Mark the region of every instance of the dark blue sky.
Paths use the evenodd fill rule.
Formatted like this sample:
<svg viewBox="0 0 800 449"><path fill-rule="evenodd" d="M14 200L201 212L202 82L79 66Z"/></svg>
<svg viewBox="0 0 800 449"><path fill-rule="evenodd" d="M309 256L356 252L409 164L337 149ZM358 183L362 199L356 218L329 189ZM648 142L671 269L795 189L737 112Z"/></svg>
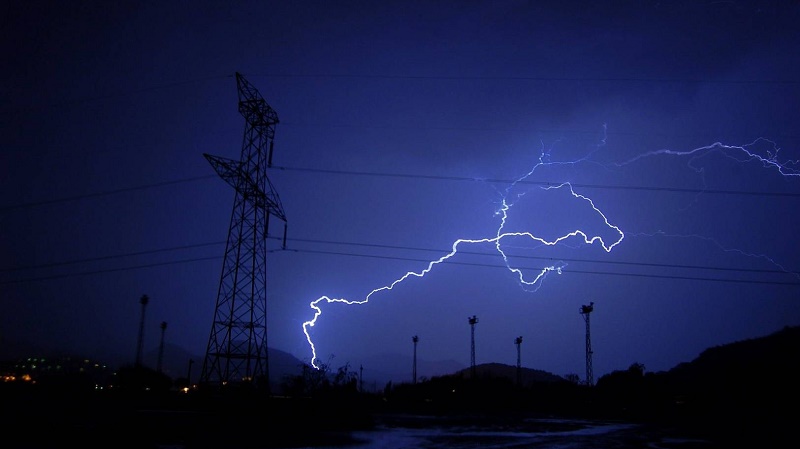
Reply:
<svg viewBox="0 0 800 449"><path fill-rule="evenodd" d="M419 335L418 357L428 360L450 359L470 364L469 316L477 315L476 362L516 363L515 337L522 335L522 365L561 374L584 374L584 323L578 308L591 302L595 378L638 361L654 372L694 358L706 347L764 335L800 321L797 213L800 202L798 103L800 96L800 6L795 2L544 2L510 1L488 2L72 2L3 1L0 134L3 187L0 194L0 331L8 355L18 342L121 361L134 360L142 294L149 295L145 349L157 348L162 320L167 322L166 340L203 355L210 331L234 191L218 178L202 153L239 158L245 121L238 112L235 71L243 74L279 114L271 176L288 218L288 250L280 251L281 224L276 220L270 230L275 250L268 255L269 344L309 362L312 356L302 325L314 316L310 303L323 296L362 302L369 293L448 254L458 239L490 239L498 235L503 197L511 205L503 232L525 232L549 242L576 230L604 239L589 245L573 237L551 246L523 237L503 237L500 247L529 282L544 266L564 267L524 289L491 244L460 244L459 252L421 278L411 277L363 305L326 304L311 333L321 361L354 366L379 352L411 356L413 335ZM570 181L570 188L542 189Z"/></svg>

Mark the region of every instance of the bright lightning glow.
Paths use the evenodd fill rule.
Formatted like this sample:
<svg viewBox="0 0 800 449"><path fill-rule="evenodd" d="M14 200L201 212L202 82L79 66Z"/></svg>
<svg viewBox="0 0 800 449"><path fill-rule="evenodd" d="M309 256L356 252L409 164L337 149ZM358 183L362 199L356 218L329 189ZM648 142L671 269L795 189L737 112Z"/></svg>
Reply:
<svg viewBox="0 0 800 449"><path fill-rule="evenodd" d="M303 332L312 351L311 365L318 370L316 349L308 329L314 326L322 313L321 303L341 303L349 305L366 304L376 293L391 290L397 285L409 278L413 277L422 278L436 266L455 256L462 244L480 244L493 243L499 254L503 257L506 266L517 278L520 285L527 291L537 291L548 273L555 272L560 275L566 264L562 263L544 267L536 275L529 279L525 277L521 269L515 268L510 264L508 257L502 248L502 241L509 238L524 237L547 246L555 246L567 240L576 238L581 239L586 244L592 244L599 243L605 251L609 252L624 239L624 233L618 227L611 224L608 219L594 203L591 199L574 191L571 184L567 182L558 185L541 187L545 191L568 188L573 198L587 202L595 212L601 216L606 226L615 231L618 236L614 242L606 243L601 236L590 236L584 231L577 229L551 240L544 239L529 232L503 232L508 216L508 211L514 204L508 202L507 198L512 188L521 181L532 175L537 168L544 165L565 164L571 164L579 162L546 162L549 158L549 151L542 151L538 163L527 173L518 179L508 187L501 200L501 208L494 214L502 216L495 237L475 239L458 239L453 243L451 252L437 259L429 262L426 268L418 272L410 271L387 285L374 289L361 300L352 300L323 296L310 303L310 307L315 311L312 319L303 323ZM517 195L518 200L525 193Z"/></svg>
<svg viewBox="0 0 800 449"><path fill-rule="evenodd" d="M507 269L513 273L524 290L534 292L539 289L547 275L553 272L561 274L567 263L562 262L542 268L534 277L526 278L521 269L513 267L502 245L505 239L523 237L547 246L553 246L565 243L571 239L579 239L588 245L599 244L607 254L623 241L625 234L620 228L612 224L607 217L589 197L575 192L570 182L540 187L544 191L568 189L573 198L584 202L589 205L594 212L602 218L607 228L613 230L617 237L612 242L607 242L600 236L591 236L579 228L551 240L540 237L530 232L504 232L510 209L526 192L518 193L512 197L511 192L516 185L534 174L537 169L543 166L597 163L588 159L590 154L579 160L555 162L551 160L550 149L542 149L538 162L531 170L511 183L501 194L501 206L494 214L501 217L495 236L476 239L458 239L453 243L451 251L445 255L428 263L426 268L417 272L411 270L387 285L374 289L361 300L352 300L323 296L311 302L310 307L315 311L312 319L303 323L303 331L312 352L311 365L318 370L316 348L309 332L322 314L322 303L341 303L349 305L366 304L375 294L393 289L397 285L412 277L422 278L436 266L456 256L460 246L464 245L492 243L499 254L503 257ZM741 146L726 145L718 142L686 151L680 151L665 149L644 153L621 163L611 164L617 167L621 167L649 157L663 156L689 157L688 167L703 177L704 169L693 165L697 160L712 153L718 153L739 163L758 162L766 169L774 169L784 177L800 177L800 161L792 160L781 163L778 158L779 149L775 143L767 139L759 138L749 144ZM661 232L650 234L634 234L638 236L694 237L709 240L725 252L735 252L751 257L757 257L765 259L783 271L789 272L767 256L748 253L737 249L727 248L714 239L697 235L683 236L668 235ZM771 147L766 152L766 156L761 156L751 149L758 144L767 144ZM606 144L604 125L604 136L595 151Z"/></svg>
<svg viewBox="0 0 800 449"><path fill-rule="evenodd" d="M789 160L782 163L777 160L780 149L775 142L764 138L758 138L749 144L740 146L727 145L720 142L686 151L680 151L664 149L646 153L637 156L629 160L615 165L624 166L645 158L660 155L683 156L691 156L687 164L690 168L698 173L703 173L703 169L692 165L696 160L702 157L716 152L739 163L754 162L760 163L764 168L777 170L783 177L800 177L800 160ZM770 147L766 152L766 157L756 153L750 149L759 144L766 144Z"/></svg>

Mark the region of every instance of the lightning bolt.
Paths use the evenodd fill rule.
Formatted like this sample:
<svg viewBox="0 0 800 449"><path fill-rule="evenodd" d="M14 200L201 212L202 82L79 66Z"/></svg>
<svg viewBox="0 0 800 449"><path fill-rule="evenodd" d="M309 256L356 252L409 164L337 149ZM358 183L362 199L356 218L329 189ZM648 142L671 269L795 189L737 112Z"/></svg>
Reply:
<svg viewBox="0 0 800 449"><path fill-rule="evenodd" d="M776 142L760 137L751 143L741 146L729 145L717 142L690 150L682 151L663 149L645 153L615 165L620 166L628 165L642 159L660 155L683 156L690 156L687 166L699 174L704 174L704 168L693 165L697 160L712 153L718 153L739 163L754 162L760 163L764 168L776 170L781 175L785 177L800 177L800 161L796 160L778 161L779 147ZM757 154L752 148L760 144L766 144L770 147L766 151L766 156Z"/></svg>
<svg viewBox="0 0 800 449"><path fill-rule="evenodd" d="M732 253L749 258L759 259L773 266L780 272L793 275L800 281L800 272L793 272L788 269L768 255L748 252L738 248L728 247L724 245L715 238L696 234L670 234L659 230L659 231L648 233L629 233L629 237L644 237L651 238L660 237L664 238L685 239L699 240L708 242L717 247L721 252Z"/></svg>
<svg viewBox="0 0 800 449"><path fill-rule="evenodd" d="M668 156L689 157L688 167L700 175L705 187L705 169L696 164L699 160L712 154L717 154L741 164L752 162L759 164L765 169L773 170L783 177L788 178L800 177L800 160L787 160L783 162L779 161L780 148L777 143L767 138L759 137L750 143L743 145L729 145L718 142L684 151L665 149L644 153L628 160L614 165L620 167L634 163L642 159L664 155ZM670 234L659 230L651 233L630 233L631 237L653 237L691 239L706 241L717 247L721 252L735 253L745 257L763 260L784 273L791 274L800 280L800 272L790 271L771 257L765 254L758 254L727 246L715 238L696 234ZM765 155L758 154L754 148L760 145L766 145Z"/></svg>
<svg viewBox="0 0 800 449"><path fill-rule="evenodd" d="M494 244L496 250L503 258L506 268L515 275L521 287L527 291L537 291L548 274L554 272L560 275L566 263L561 262L543 268L531 278L527 278L521 269L513 267L501 244L503 240L511 238L525 238L546 246L554 246L570 239L580 239L587 245L599 244L608 253L624 239L624 232L619 228L612 224L590 198L575 192L569 181L556 185L538 187L545 191L568 189L573 198L587 203L602 219L607 227L615 231L618 237L612 242L608 243L600 236L595 235L591 236L582 230L577 229L551 240L540 237L530 232L503 232L508 218L508 212L515 202L508 200L513 188L520 182L533 175L538 168L546 165L575 164L584 160L565 162L549 162L550 151L542 149L538 163L529 171L510 184L501 195L501 207L494 213L501 217L495 236L477 239L457 239L452 245L451 251L445 255L428 263L427 267L418 272L410 271L386 285L372 290L363 299L353 300L323 296L313 301L308 305L315 311L312 319L303 323L303 331L312 352L311 365L318 370L316 347L311 337L309 329L315 325L322 313L322 304L340 303L350 305L360 305L368 303L376 294L394 289L394 287L410 278L421 278L432 271L434 267L456 256L461 245ZM522 198L525 192L516 195L516 199Z"/></svg>
<svg viewBox="0 0 800 449"><path fill-rule="evenodd" d="M500 207L494 214L500 218L495 236L476 239L458 239L452 245L451 251L440 258L430 261L425 268L419 271L410 271L388 284L370 291L363 299L353 300L323 296L308 304L314 312L313 318L303 323L303 330L312 353L311 365L318 370L316 348L309 331L321 316L323 304L340 303L350 305L365 305L377 294L394 289L399 284L411 278L422 278L440 264L456 256L462 245L493 244L496 250L503 258L506 267L515 277L525 291L536 292L550 273L560 274L567 265L564 261L544 267L531 277L526 277L522 270L513 266L503 246L504 239L525 238L544 246L555 246L576 239L588 245L599 245L608 254L625 239L625 233L610 221L590 197L577 193L570 182L538 187L543 191L568 190L573 199L586 203L603 221L606 227L616 233L616 239L608 242L598 235L591 236L579 228L550 240L529 232L505 232L510 210L528 191L512 194L515 187L521 182L534 175L535 171L543 166L564 165L573 165L581 163L592 163L606 168L626 166L646 158L661 156L688 157L687 167L704 177L704 169L696 164L699 159L716 152L739 163L758 162L763 168L777 171L783 177L800 177L800 163L797 159L779 163L778 156L780 149L775 142L764 138L757 139L749 144L740 146L728 145L719 142L685 151L665 149L644 153L622 162L603 164L590 160L591 155L606 144L607 126L603 125L603 137L595 150L580 159L572 161L551 161L551 150L543 147L537 162L532 169L509 184L500 194ZM697 235L683 236L668 235L660 231L652 234L639 233L635 236L658 236L703 238L710 241L726 252L736 252L746 256L763 258L787 273L791 273L767 256L749 253L737 249L725 247L714 239ZM756 153L754 147L761 144L767 144L766 156Z"/></svg>

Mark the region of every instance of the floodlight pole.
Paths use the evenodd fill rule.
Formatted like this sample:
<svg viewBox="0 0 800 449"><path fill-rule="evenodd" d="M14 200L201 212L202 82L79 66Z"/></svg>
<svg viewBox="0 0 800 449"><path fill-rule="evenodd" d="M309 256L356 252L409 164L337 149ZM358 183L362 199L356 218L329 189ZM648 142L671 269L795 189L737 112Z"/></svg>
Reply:
<svg viewBox="0 0 800 449"><path fill-rule="evenodd" d="M515 339L515 344L517 348L517 354L516 375L516 382L518 386L521 384L521 350L522 336L520 336Z"/></svg>
<svg viewBox="0 0 800 449"><path fill-rule="evenodd" d="M591 386L593 385L592 358L593 351L592 350L590 335L590 314L593 310L593 302L590 302L590 304L581 306L580 313L584 317L586 329L585 337L586 365L586 385Z"/></svg>
<svg viewBox="0 0 800 449"><path fill-rule="evenodd" d="M413 368L412 372L413 384L417 384L417 346L419 339L420 338L416 335L415 334L412 338L413 346Z"/></svg>
<svg viewBox="0 0 800 449"><path fill-rule="evenodd" d="M157 365L157 371L162 373L163 354L164 350L165 332L167 326L167 322L162 322L160 326L161 330L161 338L159 347L159 351Z"/></svg>
<svg viewBox="0 0 800 449"><path fill-rule="evenodd" d="M142 295L140 298L141 309L141 313L136 355L135 364L136 367L140 367L142 365L144 333L145 314L145 310L147 305L149 301L149 297L146 295Z"/></svg>
<svg viewBox="0 0 800 449"><path fill-rule="evenodd" d="M472 379L476 379L476 368L475 345L475 326L478 322L478 317L474 315L468 318L468 321L471 327L471 375Z"/></svg>

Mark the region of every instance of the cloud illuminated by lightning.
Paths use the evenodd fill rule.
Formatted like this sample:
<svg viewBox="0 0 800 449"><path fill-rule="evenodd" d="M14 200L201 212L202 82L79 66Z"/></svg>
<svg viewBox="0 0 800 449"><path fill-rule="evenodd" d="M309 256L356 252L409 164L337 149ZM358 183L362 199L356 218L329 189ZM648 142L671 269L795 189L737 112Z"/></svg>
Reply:
<svg viewBox="0 0 800 449"><path fill-rule="evenodd" d="M303 323L303 331L312 352L311 366L318 369L316 349L308 329L314 326L322 313L321 304L340 303L351 305L367 304L375 294L391 290L397 285L411 277L422 278L436 266L457 255L460 245L467 244L480 244L493 243L497 251L503 258L506 266L516 277L520 285L527 291L537 291L548 273L554 272L560 275L566 263L560 263L544 267L533 278L526 278L521 269L512 266L502 246L503 239L523 237L547 246L554 246L571 239L581 239L586 244L599 244L608 253L624 239L623 231L611 223L590 198L575 192L571 184L567 182L556 185L540 187L543 191L548 191L567 188L575 199L588 203L595 213L601 216L606 226L616 232L617 238L612 242L605 242L601 236L591 236L582 230L577 229L551 240L544 239L529 232L503 232L508 216L509 209L515 204L508 200L511 190L517 183L532 175L537 168L545 165L570 164L578 162L549 162L549 151L543 150L536 165L527 173L512 183L501 197L501 208L494 214L502 217L495 236L476 239L458 239L452 245L452 250L445 255L428 263L426 268L418 272L410 271L388 284L372 290L361 300L352 300L323 296L311 302L310 307L315 311L312 319ZM518 200L524 193L515 196Z"/></svg>
<svg viewBox="0 0 800 449"><path fill-rule="evenodd" d="M703 169L692 165L696 160L712 153L718 153L739 163L752 162L757 162L767 169L773 169L785 177L800 177L800 161L796 160L779 161L778 156L780 149L776 143L768 139L760 137L749 144L740 146L728 145L719 142L685 151L662 149L642 154L623 162L614 165L620 166L627 165L642 159L659 155L682 156L691 156L687 164L690 168L698 173L703 173ZM757 154L752 148L760 144L765 144L769 146L765 156Z"/></svg>
<svg viewBox="0 0 800 449"><path fill-rule="evenodd" d="M738 163L754 162L759 164L765 169L774 170L783 177L788 178L800 177L800 160L788 160L781 162L778 157L780 149L775 141L760 137L745 145L729 145L718 142L685 151L663 149L641 154L624 162L613 164L619 167L627 165L646 158L664 155L670 156L689 157L687 166L700 175L704 180L705 170L695 164L699 159L712 154L719 154ZM644 237L689 238L709 242L724 252L739 254L746 257L764 260L782 272L793 275L800 280L800 272L792 272L766 254L758 254L726 246L715 238L696 234L669 234L659 230L655 232L630 234L631 236ZM754 148L760 145L766 146L765 155L758 154Z"/></svg>
<svg viewBox="0 0 800 449"><path fill-rule="evenodd" d="M513 267L503 247L503 240L522 237L546 246L562 245L571 239L580 239L586 244L599 244L607 254L623 241L625 233L611 222L589 197L575 192L571 183L567 182L539 187L545 191L568 189L573 198L587 203L595 213L602 217L606 227L614 231L617 237L614 241L607 242L600 236L591 236L578 228L551 241L528 232L504 232L509 213L515 202L525 195L525 191L512 195L512 191L515 186L533 175L538 168L545 166L596 163L590 160L591 153L583 158L573 161L551 161L550 150L542 148L538 162L531 170L512 182L501 194L500 207L494 215L501 217L495 236L476 239L458 239L452 245L451 251L440 258L430 261L425 269L418 271L410 271L388 284L370 291L362 300L352 300L323 296L311 302L310 306L314 311L314 318L303 323L303 331L312 352L311 366L318 369L316 349L309 332L322 314L322 304L339 303L350 305L366 304L378 293L390 290L410 277L422 278L436 266L456 256L460 246L491 243L503 258L506 268L513 273L524 290L534 292L539 289L547 275L553 272L561 274L567 263L562 262L542 268L532 277L526 277L521 269ZM704 177L704 168L694 165L697 160L713 153L718 153L739 163L756 162L761 164L763 168L776 170L783 177L800 177L800 160L778 161L779 149L775 142L760 137L750 144L739 146L723 144L719 142L685 151L665 149L644 153L620 163L610 164L617 167L625 166L646 158L662 156L689 157L688 167ZM768 256L749 253L733 248L724 247L717 240L697 235L681 236L710 240L722 250L765 259L783 271L788 272ZM760 144L767 144L770 148L766 150L766 155L759 155L753 148ZM651 234L635 234L639 236L668 236L661 231ZM606 144L604 124L604 136L596 150Z"/></svg>
<svg viewBox="0 0 800 449"><path fill-rule="evenodd" d="M779 272L793 275L800 281L800 272L793 272L788 269L771 257L766 254L759 254L748 252L738 248L727 247L720 242L715 238L696 234L671 234L659 230L659 231L647 233L628 233L628 237L643 237L652 238L657 237L679 239L684 239L701 240L710 243L718 248L722 252L738 254L748 258L759 259L768 263L776 268Z"/></svg>

